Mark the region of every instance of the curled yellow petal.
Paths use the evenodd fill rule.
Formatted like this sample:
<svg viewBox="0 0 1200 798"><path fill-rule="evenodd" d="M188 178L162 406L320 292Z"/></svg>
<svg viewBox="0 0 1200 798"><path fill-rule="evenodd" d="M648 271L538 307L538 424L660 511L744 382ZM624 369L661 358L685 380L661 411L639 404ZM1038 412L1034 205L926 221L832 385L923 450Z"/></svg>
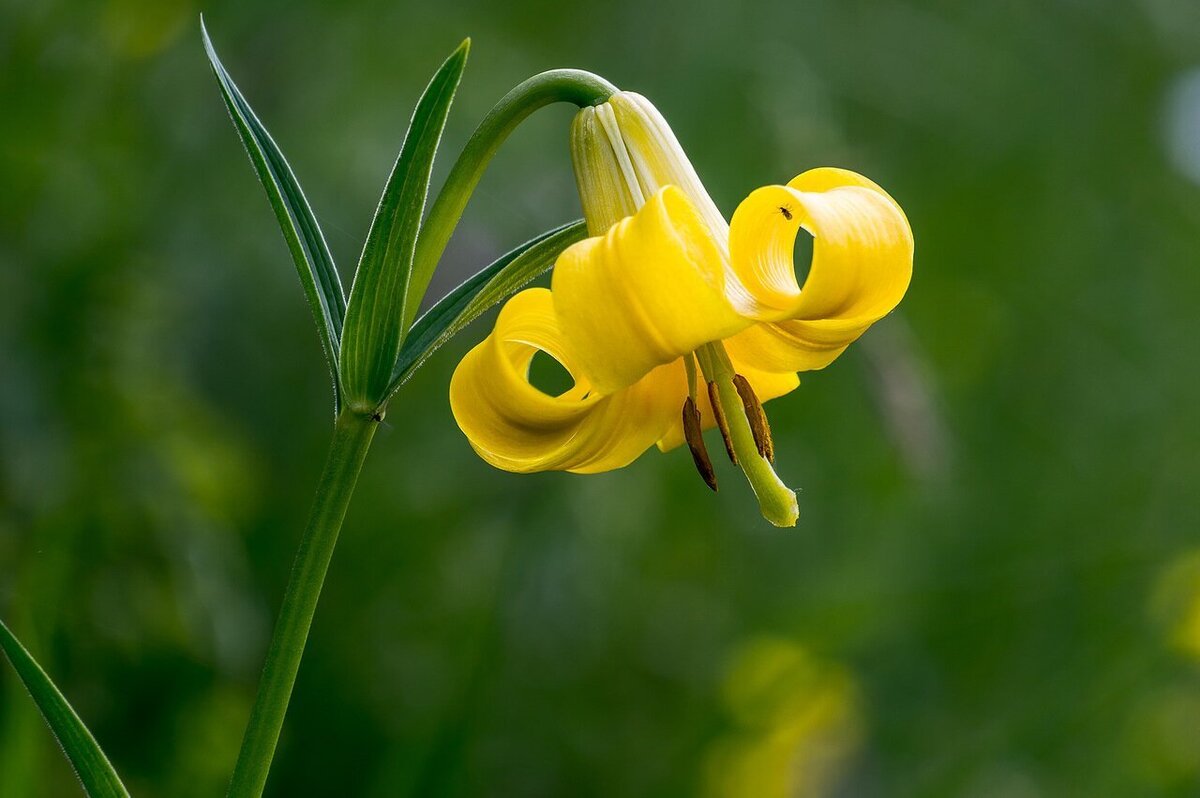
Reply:
<svg viewBox="0 0 1200 798"><path fill-rule="evenodd" d="M768 186L752 192L738 208L731 221L730 244L731 267L751 301L738 303L744 313L763 322L728 341L729 352L769 371L795 371L822 368L902 299L912 275L913 235L902 210L886 192L864 177L845 170L824 168L804 173L785 186ZM802 226L814 236L812 261L803 287L796 279L793 257L794 239Z"/></svg>
<svg viewBox="0 0 1200 798"><path fill-rule="evenodd" d="M495 467L517 472L556 470L592 473L626 466L661 437L676 409L668 406L677 397L665 395L660 373L613 395L600 395L585 378L561 333L548 289L535 288L518 293L503 307L492 334L462 359L450 383L450 404L456 421L480 456ZM575 380L575 386L558 396L547 395L529 383L528 370L533 357L540 350L557 360Z"/></svg>
<svg viewBox="0 0 1200 798"><path fill-rule="evenodd" d="M724 257L701 215L678 187L668 186L655 193L638 212L614 225L604 236L587 239L568 248L557 260L552 281L553 301L564 337L589 382L603 393L613 393L636 382L654 368L668 364L705 343L726 338L753 323L738 314L725 296Z"/></svg>

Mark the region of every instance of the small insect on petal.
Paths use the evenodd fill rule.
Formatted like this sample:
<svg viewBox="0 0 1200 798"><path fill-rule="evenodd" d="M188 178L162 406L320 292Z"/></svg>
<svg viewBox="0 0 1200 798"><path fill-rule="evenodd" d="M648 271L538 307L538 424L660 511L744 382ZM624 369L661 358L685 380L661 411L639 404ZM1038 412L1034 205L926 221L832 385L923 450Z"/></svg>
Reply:
<svg viewBox="0 0 1200 798"><path fill-rule="evenodd" d="M736 373L733 381L743 405L759 454L773 464L775 460L773 441L769 425L762 405L746 377Z"/></svg>
<svg viewBox="0 0 1200 798"><path fill-rule="evenodd" d="M695 465L703 480L715 493L718 489L717 479L702 437L700 413L690 395L685 401L682 412L682 416L685 439L692 454Z"/></svg>

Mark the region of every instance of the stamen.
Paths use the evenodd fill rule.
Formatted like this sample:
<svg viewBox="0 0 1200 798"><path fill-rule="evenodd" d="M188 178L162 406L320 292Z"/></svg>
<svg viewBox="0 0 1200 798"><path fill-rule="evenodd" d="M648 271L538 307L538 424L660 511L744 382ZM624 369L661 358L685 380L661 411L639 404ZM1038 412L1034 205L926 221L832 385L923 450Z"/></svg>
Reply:
<svg viewBox="0 0 1200 798"><path fill-rule="evenodd" d="M732 464L737 465L738 461L734 450L724 409L720 402L716 383L708 380L707 387L710 403L716 423L720 431L727 454Z"/></svg>
<svg viewBox="0 0 1200 798"><path fill-rule="evenodd" d="M734 385L741 400L751 429L758 453L772 464L775 462L773 441L769 424L762 405L747 379L740 374L735 374L733 380Z"/></svg>
<svg viewBox="0 0 1200 798"><path fill-rule="evenodd" d="M697 367L693 353L689 353L682 358L684 360L688 391L688 395L695 400L697 389Z"/></svg>
<svg viewBox="0 0 1200 798"><path fill-rule="evenodd" d="M704 481L715 493L718 489L717 479L702 437L700 413L692 397L690 395L685 401L682 412L684 436L698 471Z"/></svg>

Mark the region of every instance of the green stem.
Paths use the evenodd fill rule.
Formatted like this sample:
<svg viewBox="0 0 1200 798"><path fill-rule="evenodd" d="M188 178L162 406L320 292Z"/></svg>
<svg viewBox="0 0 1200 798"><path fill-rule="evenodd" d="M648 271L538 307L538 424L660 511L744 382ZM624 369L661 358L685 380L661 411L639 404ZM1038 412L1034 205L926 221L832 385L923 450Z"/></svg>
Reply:
<svg viewBox="0 0 1200 798"><path fill-rule="evenodd" d="M263 792L324 580L359 473L378 424L369 417L343 410L337 420L325 467L285 594L266 660L256 699L237 760L228 795L232 798L259 798Z"/></svg>
<svg viewBox="0 0 1200 798"><path fill-rule="evenodd" d="M716 384L719 402L726 417L730 437L739 465L745 474L757 498L764 518L776 526L785 527L795 526L798 516L798 504L795 492L786 486L775 472L770 462L760 455L739 394L733 382L735 372L723 346L719 342L703 346L697 351L702 369L708 379Z"/></svg>
<svg viewBox="0 0 1200 798"><path fill-rule="evenodd" d="M417 300L407 306L403 330L411 326L430 280L473 191L499 147L519 124L536 110L556 102L567 102L583 107L604 103L617 89L601 77L581 70L559 69L541 73L524 81L503 97L480 123L452 168L421 229L416 248L410 285L410 295Z"/></svg>

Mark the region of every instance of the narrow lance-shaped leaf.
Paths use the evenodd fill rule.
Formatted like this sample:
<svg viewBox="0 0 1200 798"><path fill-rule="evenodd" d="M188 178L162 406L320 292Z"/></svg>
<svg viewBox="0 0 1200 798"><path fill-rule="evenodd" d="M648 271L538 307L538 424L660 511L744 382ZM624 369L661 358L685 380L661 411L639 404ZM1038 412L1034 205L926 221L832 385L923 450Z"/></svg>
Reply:
<svg viewBox="0 0 1200 798"><path fill-rule="evenodd" d="M339 404L338 351L346 305L343 289L333 260L315 217L292 170L281 152L221 63L202 21L202 32L206 51L230 115L270 201L296 267L298 275L315 319L334 382L335 412Z"/></svg>
<svg viewBox="0 0 1200 798"><path fill-rule="evenodd" d="M397 389L441 346L491 307L507 298L534 279L549 270L564 249L586 237L588 228L582 219L548 231L510 251L460 285L440 300L416 321L404 343L393 373L389 396Z"/></svg>
<svg viewBox="0 0 1200 798"><path fill-rule="evenodd" d="M434 76L418 102L398 158L383 193L362 254L350 296L342 338L341 357L342 388L347 405L361 411L371 411L385 399L391 374L404 338L405 304L408 298L414 252L429 185L433 163L453 98L465 66L469 45L468 39L451 55Z"/></svg>
<svg viewBox="0 0 1200 798"><path fill-rule="evenodd" d="M128 798L129 794L106 756L90 732L46 673L1 620L0 622L0 646L18 674L72 765L87 795L93 798Z"/></svg>

